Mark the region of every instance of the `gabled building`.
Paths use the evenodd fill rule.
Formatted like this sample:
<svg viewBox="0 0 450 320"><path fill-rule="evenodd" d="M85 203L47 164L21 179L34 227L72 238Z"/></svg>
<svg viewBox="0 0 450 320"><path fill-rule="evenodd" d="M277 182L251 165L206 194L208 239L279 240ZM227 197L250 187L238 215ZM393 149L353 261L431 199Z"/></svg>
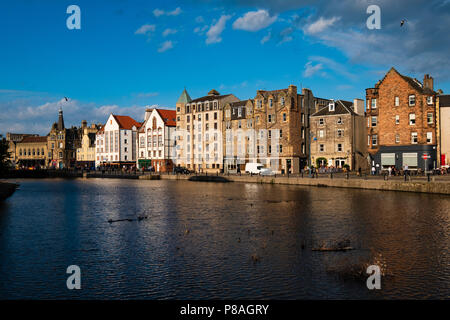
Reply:
<svg viewBox="0 0 450 320"><path fill-rule="evenodd" d="M109 166L114 166L119 168L124 166L129 167L136 167L137 143L136 144L138 131L142 124L128 116L115 115L111 114L103 127L96 133L96 159L95 161L96 167L104 165Z"/></svg>
<svg viewBox="0 0 450 320"><path fill-rule="evenodd" d="M198 172L214 172L223 171L223 144L222 140L223 112L223 108L227 103L239 101L239 99L232 94L221 95L220 93L213 89L205 96L192 100L185 89L176 103L177 113L177 141L176 164ZM206 147L217 144L217 148Z"/></svg>
<svg viewBox="0 0 450 320"><path fill-rule="evenodd" d="M145 115L145 120L142 126L140 127L138 136L138 156L137 160L138 168L154 168L156 172L169 172L173 170L174 162L176 154L175 150L176 142L176 111L156 108L152 109L151 108L146 110Z"/></svg>
<svg viewBox="0 0 450 320"><path fill-rule="evenodd" d="M340 100L334 101L330 101L327 106L323 106L320 110L311 115L311 159L312 165L343 169L346 165L351 170L368 170L367 153L367 148L365 140L366 132L365 123L364 104L363 100L356 99L352 102Z"/></svg>
<svg viewBox="0 0 450 320"><path fill-rule="evenodd" d="M372 88L366 89L367 144L371 159L371 165L381 170L393 166L400 170L406 166L411 170L419 169L424 170L429 170L437 166L436 116L436 93L433 88L433 78L426 74L422 83L416 79L401 74L392 67L382 79Z"/></svg>

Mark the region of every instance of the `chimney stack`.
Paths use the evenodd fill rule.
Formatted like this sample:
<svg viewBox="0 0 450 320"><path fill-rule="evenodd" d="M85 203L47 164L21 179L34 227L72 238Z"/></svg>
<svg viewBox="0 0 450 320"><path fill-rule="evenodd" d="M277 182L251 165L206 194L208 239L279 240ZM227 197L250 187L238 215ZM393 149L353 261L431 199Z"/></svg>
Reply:
<svg viewBox="0 0 450 320"><path fill-rule="evenodd" d="M427 74L424 77L423 83L423 87L426 88L433 90L434 84L433 77L432 77Z"/></svg>
<svg viewBox="0 0 450 320"><path fill-rule="evenodd" d="M364 101L360 99L354 99L353 103L353 107L354 111L357 115L364 116L365 113L364 108Z"/></svg>

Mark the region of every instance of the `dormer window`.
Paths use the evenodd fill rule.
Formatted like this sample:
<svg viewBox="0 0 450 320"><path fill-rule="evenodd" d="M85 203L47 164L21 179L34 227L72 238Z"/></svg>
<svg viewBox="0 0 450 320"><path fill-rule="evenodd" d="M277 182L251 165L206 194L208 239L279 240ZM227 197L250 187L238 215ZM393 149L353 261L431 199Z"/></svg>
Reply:
<svg viewBox="0 0 450 320"><path fill-rule="evenodd" d="M334 112L335 110L335 103L333 102L329 104L329 110L330 112Z"/></svg>

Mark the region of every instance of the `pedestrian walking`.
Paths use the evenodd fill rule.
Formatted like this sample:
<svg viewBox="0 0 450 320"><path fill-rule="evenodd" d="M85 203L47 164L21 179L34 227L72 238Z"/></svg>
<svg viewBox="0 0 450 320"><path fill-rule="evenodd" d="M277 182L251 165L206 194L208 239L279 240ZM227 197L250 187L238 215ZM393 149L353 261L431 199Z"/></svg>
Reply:
<svg viewBox="0 0 450 320"><path fill-rule="evenodd" d="M376 174L376 170L375 166L372 166L372 170L371 168L372 172L372 175L375 175Z"/></svg>

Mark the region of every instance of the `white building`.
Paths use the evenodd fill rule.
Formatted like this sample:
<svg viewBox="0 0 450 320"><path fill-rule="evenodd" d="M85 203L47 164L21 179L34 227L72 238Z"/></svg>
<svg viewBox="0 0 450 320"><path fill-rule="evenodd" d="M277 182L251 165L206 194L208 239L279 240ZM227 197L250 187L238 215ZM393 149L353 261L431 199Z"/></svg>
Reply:
<svg viewBox="0 0 450 320"><path fill-rule="evenodd" d="M153 167L158 172L169 172L173 170L175 156L176 136L176 110L154 109L147 109L145 113L145 120L142 126L139 130L138 155L138 159L137 163L139 168L146 168Z"/></svg>
<svg viewBox="0 0 450 320"><path fill-rule="evenodd" d="M130 166L134 166L136 162L137 145L136 145L138 129L141 127L141 123L128 116L115 115L111 114L106 123L96 134L96 159L95 163L97 167L101 165Z"/></svg>

